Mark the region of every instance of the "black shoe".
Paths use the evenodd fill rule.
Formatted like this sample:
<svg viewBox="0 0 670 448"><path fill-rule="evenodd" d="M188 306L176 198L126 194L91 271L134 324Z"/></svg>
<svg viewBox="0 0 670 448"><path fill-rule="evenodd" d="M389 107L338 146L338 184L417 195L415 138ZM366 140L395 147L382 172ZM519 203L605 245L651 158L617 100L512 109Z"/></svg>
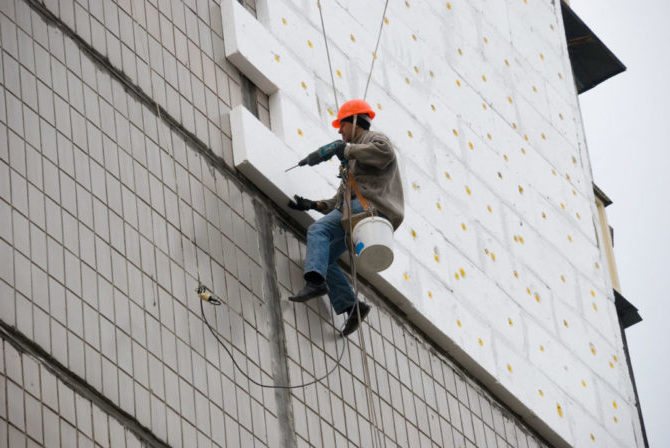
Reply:
<svg viewBox="0 0 670 448"><path fill-rule="evenodd" d="M355 306L349 311L349 315L341 334L345 337L357 330L359 327L361 322L366 318L369 313L371 309L370 305L363 302L358 302L358 309L360 309L360 321L359 318L359 313L356 306Z"/></svg>
<svg viewBox="0 0 670 448"><path fill-rule="evenodd" d="M328 289L325 281L317 282L312 282L308 281L304 287L295 295L289 297L289 300L295 302L305 302L311 299L324 295L328 292Z"/></svg>

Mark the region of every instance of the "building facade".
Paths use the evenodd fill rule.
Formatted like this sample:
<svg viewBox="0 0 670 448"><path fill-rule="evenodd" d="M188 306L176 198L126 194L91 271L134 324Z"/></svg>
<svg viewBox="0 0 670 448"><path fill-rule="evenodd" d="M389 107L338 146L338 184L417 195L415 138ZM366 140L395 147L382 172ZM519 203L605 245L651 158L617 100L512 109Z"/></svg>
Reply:
<svg viewBox="0 0 670 448"><path fill-rule="evenodd" d="M0 329L0 446L127 447L423 446L434 447L644 446L636 399L622 339L595 196L560 2L547 0L409 1L383 1L229 0L1 0L0 5ZM291 213L285 206L289 196L330 197L337 186L336 163L283 172L313 149L338 137L328 125L344 99L365 96L377 111L374 127L388 134L396 146L405 183L407 219L396 233L394 264L387 271L360 275L360 294L375 307L362 329L345 340L337 335L343 318L332 315L327 299L293 305L286 298L301 287L305 228L317 215ZM205 286L222 305L201 301L197 287Z"/></svg>

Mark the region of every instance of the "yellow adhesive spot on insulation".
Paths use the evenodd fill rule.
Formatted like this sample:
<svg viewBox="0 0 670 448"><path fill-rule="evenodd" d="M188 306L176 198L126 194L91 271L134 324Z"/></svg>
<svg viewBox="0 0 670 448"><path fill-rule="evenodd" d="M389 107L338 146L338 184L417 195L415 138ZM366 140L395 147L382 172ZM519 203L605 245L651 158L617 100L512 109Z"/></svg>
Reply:
<svg viewBox="0 0 670 448"><path fill-rule="evenodd" d="M446 3L446 8L449 10L451 10L453 6L451 6L453 5L449 2Z"/></svg>
<svg viewBox="0 0 670 448"><path fill-rule="evenodd" d="M440 263L440 256L438 254L434 254L433 256L434 260L436 263Z"/></svg>
<svg viewBox="0 0 670 448"><path fill-rule="evenodd" d="M458 48L457 51L460 56L463 56L463 50L460 48Z"/></svg>
<svg viewBox="0 0 670 448"><path fill-rule="evenodd" d="M597 353L596 347L591 343L589 344L590 346L590 350L593 356L594 354L594 357Z"/></svg>
<svg viewBox="0 0 670 448"><path fill-rule="evenodd" d="M487 133L486 135L487 135L488 140L492 140L493 138L491 133Z"/></svg>
<svg viewBox="0 0 670 448"><path fill-rule="evenodd" d="M569 328L569 324L567 320L564 319L563 322L564 327Z"/></svg>
<svg viewBox="0 0 670 448"><path fill-rule="evenodd" d="M303 129L298 128L297 130L297 134L301 137L305 136L304 135L303 131L301 130Z"/></svg>
<svg viewBox="0 0 670 448"><path fill-rule="evenodd" d="M619 422L619 420L617 416L613 416L613 422L616 424L620 423Z"/></svg>
<svg viewBox="0 0 670 448"><path fill-rule="evenodd" d="M541 215L543 219L547 219L547 216L545 212L541 212L543 213Z"/></svg>
<svg viewBox="0 0 670 448"><path fill-rule="evenodd" d="M529 286L528 288L527 286L526 291L527 295L532 296L532 292Z"/></svg>
<svg viewBox="0 0 670 448"><path fill-rule="evenodd" d="M542 389L538 389L538 394L540 397L544 397L544 393Z"/></svg>
<svg viewBox="0 0 670 448"><path fill-rule="evenodd" d="M469 186L465 186L465 190L468 195L472 195L472 192Z"/></svg>
<svg viewBox="0 0 670 448"><path fill-rule="evenodd" d="M411 35L412 40L417 41L417 36L414 34Z"/></svg>
<svg viewBox="0 0 670 448"><path fill-rule="evenodd" d="M414 240L417 236L417 234L415 230L413 229L411 229L410 233L413 239L414 237Z"/></svg>
<svg viewBox="0 0 670 448"><path fill-rule="evenodd" d="M440 202L438 202L440 201L436 202L436 208L440 211L442 211L442 206Z"/></svg>
<svg viewBox="0 0 670 448"><path fill-rule="evenodd" d="M461 320L456 320L456 323L459 328L463 328L461 327L463 326Z"/></svg>
<svg viewBox="0 0 670 448"><path fill-rule="evenodd" d="M590 291L590 295L595 298L596 297L596 293L595 290L591 289Z"/></svg>
<svg viewBox="0 0 670 448"><path fill-rule="evenodd" d="M592 303L592 309L596 312L598 311L598 307L596 303L594 303L596 302Z"/></svg>
<svg viewBox="0 0 670 448"><path fill-rule="evenodd" d="M567 235L567 238L569 242L573 242L573 238L572 235Z"/></svg>
<svg viewBox="0 0 670 448"><path fill-rule="evenodd" d="M444 176L449 180L451 180L452 179L450 175L447 171L444 171Z"/></svg>
<svg viewBox="0 0 670 448"><path fill-rule="evenodd" d="M478 343L482 348L484 345L484 341L481 337L479 338L478 339Z"/></svg>
<svg viewBox="0 0 670 448"><path fill-rule="evenodd" d="M491 205L487 205L487 210L489 213L493 213L493 209L492 209Z"/></svg>
<svg viewBox="0 0 670 448"><path fill-rule="evenodd" d="M410 276L407 272L404 272L403 274L403 278L405 281L409 281L411 277Z"/></svg>
<svg viewBox="0 0 670 448"><path fill-rule="evenodd" d="M434 113L436 110L436 106L433 104L431 104L431 108Z"/></svg>
<svg viewBox="0 0 670 448"><path fill-rule="evenodd" d="M381 110L383 109L381 103L377 103L377 109Z"/></svg>
<svg viewBox="0 0 670 448"><path fill-rule="evenodd" d="M616 355L612 355L612 358L614 362L618 362L618 357Z"/></svg>
<svg viewBox="0 0 670 448"><path fill-rule="evenodd" d="M328 108L327 111L330 116L334 116L335 114L332 108Z"/></svg>
<svg viewBox="0 0 670 448"><path fill-rule="evenodd" d="M516 276L514 277L518 279L519 278L519 274L518 271L514 270L513 273L513 275Z"/></svg>
<svg viewBox="0 0 670 448"><path fill-rule="evenodd" d="M383 21L385 25L389 25L390 23L390 19L389 21L388 17L384 17L384 20Z"/></svg>
<svg viewBox="0 0 670 448"><path fill-rule="evenodd" d="M517 123L516 122L512 122L512 128L516 130L518 127Z"/></svg>
<svg viewBox="0 0 670 448"><path fill-rule="evenodd" d="M567 283L565 282L567 281L565 275L561 274L560 278L563 283Z"/></svg>
<svg viewBox="0 0 670 448"><path fill-rule="evenodd" d="M507 67L510 67L510 63L508 59L504 59L504 62Z"/></svg>
<svg viewBox="0 0 670 448"><path fill-rule="evenodd" d="M458 137L459 133L457 129L452 129L452 132L454 136Z"/></svg>
<svg viewBox="0 0 670 448"><path fill-rule="evenodd" d="M581 220L581 216L579 212L576 212L576 215L575 215L578 220Z"/></svg>
<svg viewBox="0 0 670 448"><path fill-rule="evenodd" d="M411 82L409 78L405 77L405 79L404 77L405 83L409 85Z"/></svg>
<svg viewBox="0 0 670 448"><path fill-rule="evenodd" d="M590 433L590 440L591 438L592 442L595 442L596 440L595 435L592 433Z"/></svg>
<svg viewBox="0 0 670 448"><path fill-rule="evenodd" d="M350 34L350 40L355 43L356 42L356 38L354 34Z"/></svg>
<svg viewBox="0 0 670 448"><path fill-rule="evenodd" d="M307 40L307 46L312 49L313 47L314 49L314 46L311 40Z"/></svg>
<svg viewBox="0 0 670 448"><path fill-rule="evenodd" d="M470 150L474 150L474 143L470 141L468 142L468 146Z"/></svg>
<svg viewBox="0 0 670 448"><path fill-rule="evenodd" d="M336 75L338 78L342 78L342 74L341 70L337 69L336 71Z"/></svg>
<svg viewBox="0 0 670 448"><path fill-rule="evenodd" d="M522 186L520 185L519 184L518 189L519 193L522 194L523 194L524 190Z"/></svg>
<svg viewBox="0 0 670 448"><path fill-rule="evenodd" d="M460 87L461 87L461 81L458 79L455 81L457 86Z"/></svg>
<svg viewBox="0 0 670 448"><path fill-rule="evenodd" d="M540 352L544 352L545 350L544 346L542 345L540 345L539 348Z"/></svg>
<svg viewBox="0 0 670 448"><path fill-rule="evenodd" d="M409 130L408 129L407 134L409 138L413 138L413 135L412 131Z"/></svg>
<svg viewBox="0 0 670 448"><path fill-rule="evenodd" d="M511 328L513 325L513 320L510 318L508 318L508 324Z"/></svg>
<svg viewBox="0 0 670 448"><path fill-rule="evenodd" d="M463 267L459 268L459 272L462 277L465 278L466 276L466 272Z"/></svg>
<svg viewBox="0 0 670 448"><path fill-rule="evenodd" d="M413 67L416 74L419 74L420 73L420 69L416 66Z"/></svg>
<svg viewBox="0 0 670 448"><path fill-rule="evenodd" d="M282 17L281 20L281 21L283 25L287 25L288 23L287 19Z"/></svg>
<svg viewBox="0 0 670 448"><path fill-rule="evenodd" d="M513 98L510 96L508 96L507 99L508 103L511 104L513 103Z"/></svg>
<svg viewBox="0 0 670 448"><path fill-rule="evenodd" d="M503 157L506 162L509 162L509 156L507 154L503 154Z"/></svg>
<svg viewBox="0 0 670 448"><path fill-rule="evenodd" d="M487 82L487 78L485 74L484 73L481 77L482 81Z"/></svg>
<svg viewBox="0 0 670 448"><path fill-rule="evenodd" d="M618 405L616 401L614 401L612 402L612 406L614 409L618 409Z"/></svg>
<svg viewBox="0 0 670 448"><path fill-rule="evenodd" d="M488 108L487 104L483 102L482 104L482 108L483 110L487 110Z"/></svg>
<svg viewBox="0 0 670 448"><path fill-rule="evenodd" d="M525 141L529 141L529 138L527 134L523 134L525 135L523 137Z"/></svg>
<svg viewBox="0 0 670 448"><path fill-rule="evenodd" d="M489 43L489 41L488 37L484 36L483 39L484 43L487 44Z"/></svg>
<svg viewBox="0 0 670 448"><path fill-rule="evenodd" d="M494 261L495 263L496 259L496 254L493 252L491 252L490 256L493 262Z"/></svg>
<svg viewBox="0 0 670 448"><path fill-rule="evenodd" d="M308 87L307 85L303 80L300 85L301 85L301 86L305 91Z"/></svg>
<svg viewBox="0 0 670 448"><path fill-rule="evenodd" d="M543 53L541 53L540 52L539 57L543 62L545 58Z"/></svg>
<svg viewBox="0 0 670 448"><path fill-rule="evenodd" d="M280 61L280 55L276 54L274 56L274 61L279 63Z"/></svg>
<svg viewBox="0 0 670 448"><path fill-rule="evenodd" d="M427 294L428 298L431 299L433 298L433 294L432 291L428 291Z"/></svg>
<svg viewBox="0 0 670 448"><path fill-rule="evenodd" d="M562 406L561 407L560 403L557 403L557 412L560 418L564 417L564 414Z"/></svg>
<svg viewBox="0 0 670 448"><path fill-rule="evenodd" d="M467 231L467 225L465 223L461 223L461 227L463 231Z"/></svg>
<svg viewBox="0 0 670 448"><path fill-rule="evenodd" d="M581 385L584 389L585 388L587 387L587 383L586 381L582 379L581 381Z"/></svg>
<svg viewBox="0 0 670 448"><path fill-rule="evenodd" d="M541 302L541 298L539 294L539 293L536 292L534 295L535 300L538 304L539 303Z"/></svg>
<svg viewBox="0 0 670 448"><path fill-rule="evenodd" d="M513 369L512 365L508 363L507 366L506 366L509 373L513 373Z"/></svg>
<svg viewBox="0 0 670 448"><path fill-rule="evenodd" d="M433 77L435 76L433 71L431 70L429 70L429 75L431 78L435 78Z"/></svg>
<svg viewBox="0 0 670 448"><path fill-rule="evenodd" d="M457 271L454 275L454 276L456 280L460 280L460 276L458 272Z"/></svg>
<svg viewBox="0 0 670 448"><path fill-rule="evenodd" d="M547 138L545 134L546 133L541 133L541 137L543 140L547 140Z"/></svg>
<svg viewBox="0 0 670 448"><path fill-rule="evenodd" d="M614 369L615 365L610 361L609 362L609 367L612 369Z"/></svg>

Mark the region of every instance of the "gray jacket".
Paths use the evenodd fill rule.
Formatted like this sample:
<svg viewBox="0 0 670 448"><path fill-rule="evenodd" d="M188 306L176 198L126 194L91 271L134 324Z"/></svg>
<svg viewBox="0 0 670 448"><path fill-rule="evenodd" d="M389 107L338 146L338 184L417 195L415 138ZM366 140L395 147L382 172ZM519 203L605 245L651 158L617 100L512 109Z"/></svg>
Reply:
<svg viewBox="0 0 670 448"><path fill-rule="evenodd" d="M401 224L404 217L404 194L396 155L392 143L383 133L367 131L361 134L355 141L347 145L344 154L351 172L360 189L362 195L369 202L371 207L389 220L396 230ZM346 187L346 179L343 179L335 196L328 200L321 201L326 207L320 211L327 213L335 209L341 209L343 213L343 220L348 219L348 211L343 204L343 198Z"/></svg>

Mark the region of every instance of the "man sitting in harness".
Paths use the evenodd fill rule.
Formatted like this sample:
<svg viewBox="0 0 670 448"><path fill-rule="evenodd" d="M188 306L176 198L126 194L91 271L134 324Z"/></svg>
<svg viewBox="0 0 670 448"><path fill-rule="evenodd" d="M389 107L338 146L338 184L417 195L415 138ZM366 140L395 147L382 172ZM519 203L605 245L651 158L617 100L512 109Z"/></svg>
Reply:
<svg viewBox="0 0 670 448"><path fill-rule="evenodd" d="M295 195L295 200L288 204L292 209L304 211L314 209L326 215L307 228L307 251L304 264L304 278L307 284L295 295L288 298L294 302L304 302L327 293L337 315L347 312L348 316L341 335L346 336L357 330L360 324L370 311L370 305L357 301L352 287L338 264L338 259L347 248L345 236L351 214L344 196L347 190L351 196L351 210L354 215L366 211L352 188L347 188L347 182L351 185L357 184L364 203L368 203L372 211L389 220L396 231L404 218L404 198L397 158L390 140L382 133L370 131L370 125L375 113L366 101L355 99L346 102L339 108L337 119L332 122L333 127L338 128L342 138L320 148L301 161L299 165L313 165L329 159L335 154L342 162L341 169L342 181L335 196L331 199L314 201ZM345 179L344 172L348 173Z"/></svg>

